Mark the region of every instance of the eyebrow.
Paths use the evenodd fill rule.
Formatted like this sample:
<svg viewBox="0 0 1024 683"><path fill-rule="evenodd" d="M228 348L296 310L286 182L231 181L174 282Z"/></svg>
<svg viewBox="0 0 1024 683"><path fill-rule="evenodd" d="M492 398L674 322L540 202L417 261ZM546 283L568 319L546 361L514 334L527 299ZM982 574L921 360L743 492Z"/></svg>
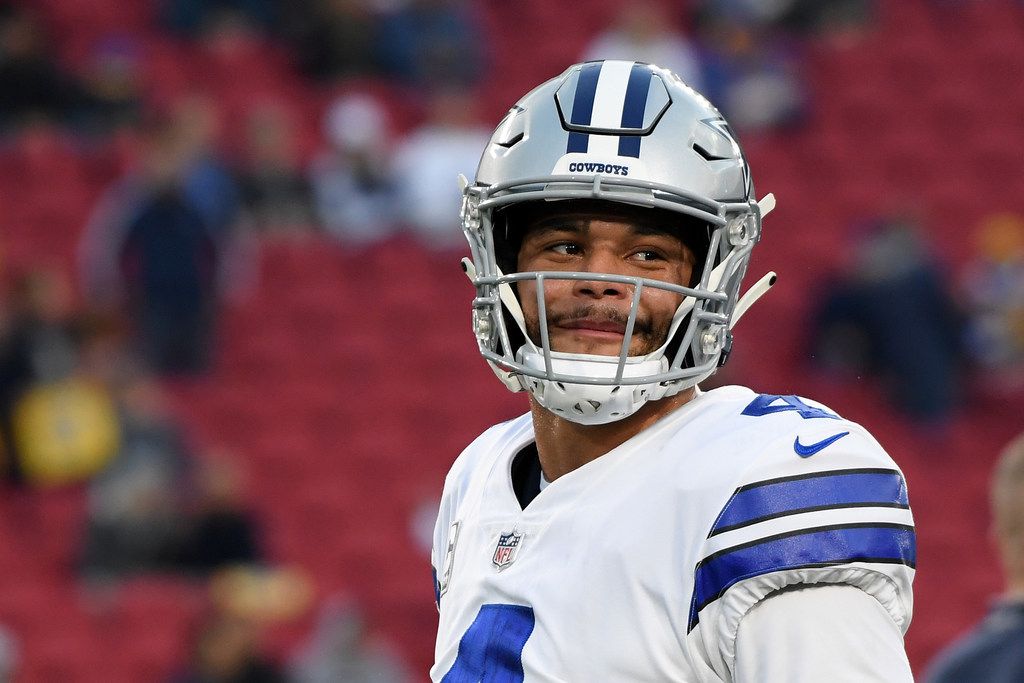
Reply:
<svg viewBox="0 0 1024 683"><path fill-rule="evenodd" d="M566 232L578 234L584 234L589 231L589 225L584 223L584 219L576 219L571 218L563 220L555 219L550 219L540 224L526 227L526 236L543 236L550 233L561 232ZM669 228L643 224L629 226L631 231L638 236L666 236L676 239L685 244L685 241L678 231Z"/></svg>

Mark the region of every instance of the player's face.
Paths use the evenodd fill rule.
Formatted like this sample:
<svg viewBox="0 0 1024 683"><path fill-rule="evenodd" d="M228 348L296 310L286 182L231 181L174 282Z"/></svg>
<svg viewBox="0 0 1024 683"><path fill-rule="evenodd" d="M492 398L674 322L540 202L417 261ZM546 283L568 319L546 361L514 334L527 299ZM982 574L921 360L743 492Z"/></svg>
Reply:
<svg viewBox="0 0 1024 683"><path fill-rule="evenodd" d="M566 271L604 273L647 278L678 285L689 285L694 266L694 254L677 235L678 227L667 223L663 216L627 207L614 213L594 212L551 213L528 220L518 256L518 271ZM544 296L551 349L555 351L616 356L620 353L634 293L633 285L603 281L544 279ZM652 353L665 342L675 312L682 300L682 295L647 286L642 291L629 351L630 357ZM529 335L533 342L541 345L536 280L526 280L519 283L519 295Z"/></svg>

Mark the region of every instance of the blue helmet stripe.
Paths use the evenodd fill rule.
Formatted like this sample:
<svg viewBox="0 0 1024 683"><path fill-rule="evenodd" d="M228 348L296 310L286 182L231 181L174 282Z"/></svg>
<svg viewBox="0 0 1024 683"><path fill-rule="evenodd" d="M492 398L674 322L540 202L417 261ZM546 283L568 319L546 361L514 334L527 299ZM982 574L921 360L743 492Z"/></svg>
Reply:
<svg viewBox="0 0 1024 683"><path fill-rule="evenodd" d="M742 487L735 492L717 519L709 537L768 519L817 510L851 507L882 507L909 508L906 485L901 475L895 470L873 469L835 470L765 481Z"/></svg>
<svg viewBox="0 0 1024 683"><path fill-rule="evenodd" d="M652 75L650 68L644 64L637 63L632 66L627 85L621 121L621 128L643 128L644 118L649 92ZM638 135L624 135L619 138L618 155L639 158L642 137Z"/></svg>
<svg viewBox="0 0 1024 683"><path fill-rule="evenodd" d="M855 562L901 564L914 567L916 563L916 537L913 527L888 523L857 523L807 529L769 537L714 553L703 560L696 567L688 630L692 630L699 621L699 612L720 597L733 585L744 580L777 571L829 566Z"/></svg>
<svg viewBox="0 0 1024 683"><path fill-rule="evenodd" d="M570 122L575 125L590 125L598 82L603 62L586 63L580 71L575 92ZM589 134L574 131L569 133L567 148L567 153L578 152L587 152L589 144Z"/></svg>

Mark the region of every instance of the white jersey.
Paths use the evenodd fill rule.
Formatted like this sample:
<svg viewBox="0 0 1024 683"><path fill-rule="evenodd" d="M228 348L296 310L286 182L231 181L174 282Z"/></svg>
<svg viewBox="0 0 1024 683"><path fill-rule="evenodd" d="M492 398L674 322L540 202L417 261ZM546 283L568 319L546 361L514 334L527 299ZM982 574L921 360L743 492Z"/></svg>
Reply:
<svg viewBox="0 0 1024 683"><path fill-rule="evenodd" d="M695 682L732 680L739 621L764 597L788 587L817 584L851 584L874 597L904 633L911 621L915 539L905 482L897 466L865 429L837 416L819 404L790 396L759 395L738 386L706 391L609 453L553 481L522 510L512 487L511 460L535 439L529 414L493 427L474 441L456 461L447 478L434 537L433 562L440 616L432 680L450 683L488 681L564 682L568 681Z"/></svg>

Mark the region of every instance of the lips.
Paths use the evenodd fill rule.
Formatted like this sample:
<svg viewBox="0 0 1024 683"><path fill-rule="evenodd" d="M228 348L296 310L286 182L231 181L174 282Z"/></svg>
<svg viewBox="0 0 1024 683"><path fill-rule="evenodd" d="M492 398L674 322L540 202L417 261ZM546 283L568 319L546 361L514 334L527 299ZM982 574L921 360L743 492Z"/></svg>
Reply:
<svg viewBox="0 0 1024 683"><path fill-rule="evenodd" d="M585 318L563 321L558 324L559 328L570 330L586 332L597 332L610 334L623 335L626 328L625 324L611 320L606 319Z"/></svg>

